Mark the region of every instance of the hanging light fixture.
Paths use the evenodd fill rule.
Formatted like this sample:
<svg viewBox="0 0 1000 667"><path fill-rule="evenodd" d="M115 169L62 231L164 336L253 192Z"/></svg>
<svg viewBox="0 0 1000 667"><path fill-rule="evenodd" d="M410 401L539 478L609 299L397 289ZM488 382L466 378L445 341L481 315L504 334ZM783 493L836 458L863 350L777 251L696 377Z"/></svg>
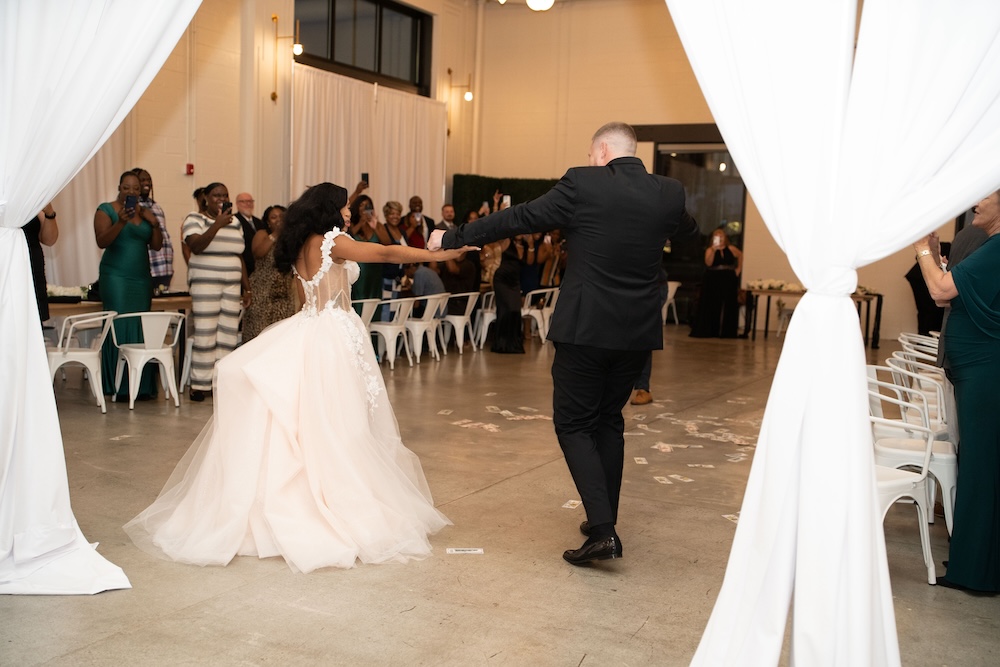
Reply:
<svg viewBox="0 0 1000 667"><path fill-rule="evenodd" d="M545 11L550 9L554 5L554 0L526 0L527 6L531 9L535 11Z"/></svg>

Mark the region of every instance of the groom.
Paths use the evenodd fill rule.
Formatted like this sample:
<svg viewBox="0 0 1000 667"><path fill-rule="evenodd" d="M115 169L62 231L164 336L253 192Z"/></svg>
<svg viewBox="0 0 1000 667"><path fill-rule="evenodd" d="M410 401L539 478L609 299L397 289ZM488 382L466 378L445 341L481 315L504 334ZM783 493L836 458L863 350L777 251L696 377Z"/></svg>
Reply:
<svg viewBox="0 0 1000 667"><path fill-rule="evenodd" d="M621 412L651 350L663 348L658 279L662 250L667 239L696 234L696 222L686 213L684 187L676 180L649 174L636 156L636 138L633 129L624 123L608 123L593 136L589 154L590 167L571 168L549 192L535 200L509 208L452 231L436 230L431 236L428 249L476 246L521 234L563 229L568 264L547 337L557 348L552 366L554 424L557 436L588 516L579 528L588 538L581 548L564 552L563 558L574 565L623 556L616 528L624 455L624 419Z"/></svg>

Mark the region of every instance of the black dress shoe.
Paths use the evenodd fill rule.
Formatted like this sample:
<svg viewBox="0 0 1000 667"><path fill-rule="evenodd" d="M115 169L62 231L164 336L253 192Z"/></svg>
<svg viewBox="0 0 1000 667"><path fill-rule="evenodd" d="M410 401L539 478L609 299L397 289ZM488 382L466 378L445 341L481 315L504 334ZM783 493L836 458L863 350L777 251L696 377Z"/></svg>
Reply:
<svg viewBox="0 0 1000 667"><path fill-rule="evenodd" d="M948 588L961 591L976 597L993 597L997 595L997 592L993 591L982 591L968 588L962 585L950 581L945 577L936 577L936 585L944 588Z"/></svg>
<svg viewBox="0 0 1000 667"><path fill-rule="evenodd" d="M590 521L584 520L580 525L579 529L582 534L587 537L591 537L591 532L589 522Z"/></svg>
<svg viewBox="0 0 1000 667"><path fill-rule="evenodd" d="M203 402L205 399L205 392L198 390L191 390L189 396L191 401L199 402Z"/></svg>
<svg viewBox="0 0 1000 667"><path fill-rule="evenodd" d="M588 540L580 549L564 551L563 557L566 561L574 565L582 565L597 560L604 560L621 558L623 553L620 541L616 535L592 541Z"/></svg>

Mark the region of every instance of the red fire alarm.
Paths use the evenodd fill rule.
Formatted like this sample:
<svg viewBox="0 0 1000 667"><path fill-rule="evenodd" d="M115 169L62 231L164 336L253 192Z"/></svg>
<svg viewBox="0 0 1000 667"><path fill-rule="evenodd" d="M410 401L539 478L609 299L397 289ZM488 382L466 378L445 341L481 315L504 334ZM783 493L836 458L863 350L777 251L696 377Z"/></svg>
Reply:
<svg viewBox="0 0 1000 667"><path fill-rule="evenodd" d="M186 175L194 175L194 167L193 163L187 163L186 165L186 169L185 171Z"/></svg>

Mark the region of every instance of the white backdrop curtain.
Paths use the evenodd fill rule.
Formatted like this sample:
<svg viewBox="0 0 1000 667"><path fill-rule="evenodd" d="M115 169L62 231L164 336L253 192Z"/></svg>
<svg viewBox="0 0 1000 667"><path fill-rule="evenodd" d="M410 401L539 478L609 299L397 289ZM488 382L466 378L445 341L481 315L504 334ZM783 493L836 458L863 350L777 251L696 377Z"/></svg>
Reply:
<svg viewBox="0 0 1000 667"><path fill-rule="evenodd" d="M380 219L382 205L388 200L401 201L405 207L410 196L419 195L424 199L425 211L435 219L444 197L447 117L445 104L416 95L394 90L309 67L296 64L293 69L292 174L291 189L292 197L298 197L306 187L326 180L353 190L363 172L369 173L370 188L366 193L374 200Z"/></svg>
<svg viewBox="0 0 1000 667"><path fill-rule="evenodd" d="M99 266L103 251L97 247L94 235L93 219L98 204L117 197L117 184L123 165L127 163L124 127L120 126L108 139L92 158L60 192L53 202L54 209L58 212L59 240L54 246L44 248L46 260L46 279L49 284L65 286L89 285L98 279Z"/></svg>
<svg viewBox="0 0 1000 667"><path fill-rule="evenodd" d="M20 227L71 180L121 122L167 58L200 4L200 0L9 0L0 4L0 327L0 509L0 593L74 594L129 587L128 580L120 569L103 559L86 541L72 513L60 429L31 281L26 244Z"/></svg>
<svg viewBox="0 0 1000 667"><path fill-rule="evenodd" d="M801 665L899 665L899 653L882 526L875 497L872 448L867 419L865 358L855 310L848 296L856 287L856 269L897 251L967 208L1000 185L1000 4L993 0L865 0L855 49L858 0L828 0L804 3L799 0L666 0L683 45L726 143L770 231L807 291L788 330L768 401L725 579L693 665L776 665L792 601L792 660ZM921 559L898 567L920 581L926 575ZM801 161L803 145L810 147L808 164Z"/></svg>

